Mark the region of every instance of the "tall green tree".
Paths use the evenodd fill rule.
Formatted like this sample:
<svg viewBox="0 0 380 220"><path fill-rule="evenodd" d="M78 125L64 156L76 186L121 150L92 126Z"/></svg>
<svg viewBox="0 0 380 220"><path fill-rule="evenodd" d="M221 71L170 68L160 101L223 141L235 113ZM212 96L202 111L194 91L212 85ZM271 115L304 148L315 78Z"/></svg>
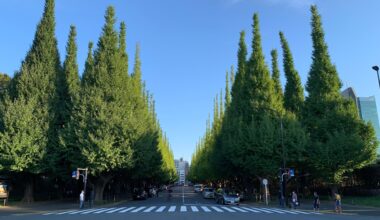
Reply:
<svg viewBox="0 0 380 220"><path fill-rule="evenodd" d="M300 77L297 71L294 66L293 56L291 52L287 41L283 33L281 31L279 34L283 51L283 63L286 80L284 96L284 105L287 110L292 112L297 115L301 115L300 114L304 100L304 93Z"/></svg>
<svg viewBox="0 0 380 220"><path fill-rule="evenodd" d="M36 120L35 130L42 133L45 138L41 138L38 142L38 150L44 155L33 158L35 155L30 154L26 151L21 150L22 146L12 142L5 144L14 148L13 152L17 152L17 156L13 155L15 157L24 158L24 160L33 160L34 164L33 168L23 167L22 169L16 166L8 167L9 171L17 172L29 177L27 181L23 201L29 202L33 201L33 176L47 172L52 169L56 159L53 153L57 146L58 141L57 108L59 103L57 86L59 77L62 72L55 34L54 0L46 0L43 16L38 25L32 45L23 62L19 72L17 72L11 82L10 91L10 102L17 106L21 103L27 103L28 107ZM4 123L3 135L9 135L14 132L13 128L14 122ZM20 134L27 134L30 128L21 127L16 131ZM19 136L25 138L29 138L26 136Z"/></svg>
<svg viewBox="0 0 380 220"><path fill-rule="evenodd" d="M275 102L277 105L275 108L281 111L283 110L283 93L281 84L280 79L280 72L278 66L278 59L277 50L273 50L271 51L272 65L272 77L275 95Z"/></svg>
<svg viewBox="0 0 380 220"><path fill-rule="evenodd" d="M310 164L314 170L313 174L315 178L319 178L328 183L336 184L342 181L343 174L364 166L373 161L376 157L376 151L377 143L372 126L366 124L358 118L358 114L353 102L349 100L345 100L340 94L341 83L335 67L332 63L328 52L328 48L324 38L324 33L321 18L316 6L311 6L312 17L311 21L312 29L312 37L313 45L312 62L306 86L308 94L305 101L305 106L303 114L303 121L310 136L310 141L308 151Z"/></svg>

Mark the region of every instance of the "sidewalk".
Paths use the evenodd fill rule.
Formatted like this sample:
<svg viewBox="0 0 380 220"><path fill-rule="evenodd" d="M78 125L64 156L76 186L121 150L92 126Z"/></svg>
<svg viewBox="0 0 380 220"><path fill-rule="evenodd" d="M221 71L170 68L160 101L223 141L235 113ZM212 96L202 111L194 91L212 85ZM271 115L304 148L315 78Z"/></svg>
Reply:
<svg viewBox="0 0 380 220"><path fill-rule="evenodd" d="M19 214L34 213L39 213L49 211L65 210L74 209L79 209L79 202L69 201L63 201L57 200L59 201L52 201L34 202L30 204L20 203L21 202L13 203L9 204L11 205L5 206L0 206L0 216L5 215L13 214L15 213ZM94 207L103 207L114 206L124 202L126 201L119 201L117 202L116 202L101 204L94 205ZM86 200L85 207L85 208L89 208L89 204Z"/></svg>
<svg viewBox="0 0 380 220"><path fill-rule="evenodd" d="M364 206L348 204L345 204L345 203L344 199L342 202L342 206L343 214L348 215L361 215L376 216L380 216L380 208ZM321 203L320 208L320 212L323 213L335 214L335 203L334 201L330 201L322 200ZM313 211L313 201L311 200L303 200L297 208L297 210L308 211ZM265 203L261 202L245 201L241 203L244 204L255 206L266 207ZM277 202L278 201L271 201L268 206L270 207L277 208L281 208ZM287 207L286 207L285 209L291 209Z"/></svg>

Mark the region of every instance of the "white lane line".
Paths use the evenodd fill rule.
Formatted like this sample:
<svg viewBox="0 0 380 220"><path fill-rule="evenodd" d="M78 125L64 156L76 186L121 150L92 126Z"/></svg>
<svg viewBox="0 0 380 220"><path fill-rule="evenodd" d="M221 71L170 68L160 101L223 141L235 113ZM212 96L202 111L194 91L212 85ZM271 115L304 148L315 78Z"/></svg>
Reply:
<svg viewBox="0 0 380 220"><path fill-rule="evenodd" d="M191 206L192 211L195 212L199 212L199 209L195 206Z"/></svg>
<svg viewBox="0 0 380 220"><path fill-rule="evenodd" d="M106 208L100 208L98 209L94 209L83 212L80 214L88 214L92 212L103 210Z"/></svg>
<svg viewBox="0 0 380 220"><path fill-rule="evenodd" d="M219 207L211 206L211 208L218 212L223 212L223 210L218 208Z"/></svg>
<svg viewBox="0 0 380 220"><path fill-rule="evenodd" d="M130 207L128 208L127 208L121 211L118 212L120 213L124 213L129 211L137 207Z"/></svg>
<svg viewBox="0 0 380 220"><path fill-rule="evenodd" d="M121 210L127 208L125 207L120 207L122 208L113 209L115 210L108 211L105 213L113 213Z"/></svg>
<svg viewBox="0 0 380 220"><path fill-rule="evenodd" d="M155 210L156 206L151 206L153 207L150 207L147 209L142 212L151 212L154 208Z"/></svg>
<svg viewBox="0 0 380 220"><path fill-rule="evenodd" d="M174 212L176 208L176 206L170 206L169 210L167 211L170 212Z"/></svg>
<svg viewBox="0 0 380 220"><path fill-rule="evenodd" d="M235 210L225 207L220 207L223 209L228 211L229 212L237 212Z"/></svg>
<svg viewBox="0 0 380 220"><path fill-rule="evenodd" d="M77 210L69 210L71 211L66 211L55 214L57 215L69 214L68 213L79 211Z"/></svg>
<svg viewBox="0 0 380 220"><path fill-rule="evenodd" d="M245 207L240 207L243 209L247 210L251 212L258 213L259 213L261 212L254 209Z"/></svg>
<svg viewBox="0 0 380 220"><path fill-rule="evenodd" d="M245 212L243 213L249 212L245 210L237 207L231 207L231 208L241 212Z"/></svg>
<svg viewBox="0 0 380 220"><path fill-rule="evenodd" d="M205 206L201 206L202 209L206 212L210 212L212 211Z"/></svg>
<svg viewBox="0 0 380 220"><path fill-rule="evenodd" d="M140 211L146 208L147 207L143 206L141 207L140 207L132 211L131 212L131 213L135 213Z"/></svg>
<svg viewBox="0 0 380 220"><path fill-rule="evenodd" d="M285 212L279 210L266 208L260 208L264 210L270 211L281 214L285 214Z"/></svg>
<svg viewBox="0 0 380 220"><path fill-rule="evenodd" d="M282 212L296 215L300 213L296 213L292 211L281 209L273 208L273 210L275 210L282 211Z"/></svg>
<svg viewBox="0 0 380 220"><path fill-rule="evenodd" d="M88 209L86 210L81 210L69 213L67 214L74 215L72 214L77 214L89 211ZM92 209L91 209L89 210L94 210Z"/></svg>
<svg viewBox="0 0 380 220"><path fill-rule="evenodd" d="M107 208L109 209L105 209L98 211L92 213L94 214L98 214L109 211L116 209L117 208Z"/></svg>
<svg viewBox="0 0 380 220"><path fill-rule="evenodd" d="M163 211L166 207L167 206L162 206L155 211L157 212L163 212Z"/></svg>
<svg viewBox="0 0 380 220"><path fill-rule="evenodd" d="M181 206L180 211L183 212L187 212L187 207L185 206Z"/></svg>

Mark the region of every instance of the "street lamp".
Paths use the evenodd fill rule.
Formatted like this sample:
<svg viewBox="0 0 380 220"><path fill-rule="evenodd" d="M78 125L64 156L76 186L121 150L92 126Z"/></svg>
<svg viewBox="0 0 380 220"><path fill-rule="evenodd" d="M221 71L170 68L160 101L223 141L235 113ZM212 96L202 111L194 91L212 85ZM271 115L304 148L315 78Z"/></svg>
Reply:
<svg viewBox="0 0 380 220"><path fill-rule="evenodd" d="M377 72L378 81L379 85L380 88L380 84L379 71L379 67L375 65L376 66L374 66L371 68Z"/></svg>

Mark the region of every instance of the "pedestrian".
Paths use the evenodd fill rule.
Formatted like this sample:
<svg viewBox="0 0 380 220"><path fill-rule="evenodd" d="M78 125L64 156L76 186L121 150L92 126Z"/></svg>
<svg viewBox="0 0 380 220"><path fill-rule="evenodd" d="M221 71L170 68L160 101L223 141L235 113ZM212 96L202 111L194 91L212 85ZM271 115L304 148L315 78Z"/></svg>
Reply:
<svg viewBox="0 0 380 220"><path fill-rule="evenodd" d="M80 209L83 209L84 207L84 201L85 197L84 190L82 190L80 194Z"/></svg>
<svg viewBox="0 0 380 220"><path fill-rule="evenodd" d="M296 209L296 208L298 205L298 198L296 193L295 192L294 190L292 193L292 208L295 209Z"/></svg>
<svg viewBox="0 0 380 220"><path fill-rule="evenodd" d="M313 205L314 211L319 211L320 205L320 201L319 196L316 191L315 193L314 191L314 200Z"/></svg>
<svg viewBox="0 0 380 220"><path fill-rule="evenodd" d="M341 197L338 193L334 193L335 195L335 209L336 213L342 213L342 210Z"/></svg>
<svg viewBox="0 0 380 220"><path fill-rule="evenodd" d="M92 189L90 190L89 203L89 207L92 208L93 207L94 199L95 196L94 189Z"/></svg>

